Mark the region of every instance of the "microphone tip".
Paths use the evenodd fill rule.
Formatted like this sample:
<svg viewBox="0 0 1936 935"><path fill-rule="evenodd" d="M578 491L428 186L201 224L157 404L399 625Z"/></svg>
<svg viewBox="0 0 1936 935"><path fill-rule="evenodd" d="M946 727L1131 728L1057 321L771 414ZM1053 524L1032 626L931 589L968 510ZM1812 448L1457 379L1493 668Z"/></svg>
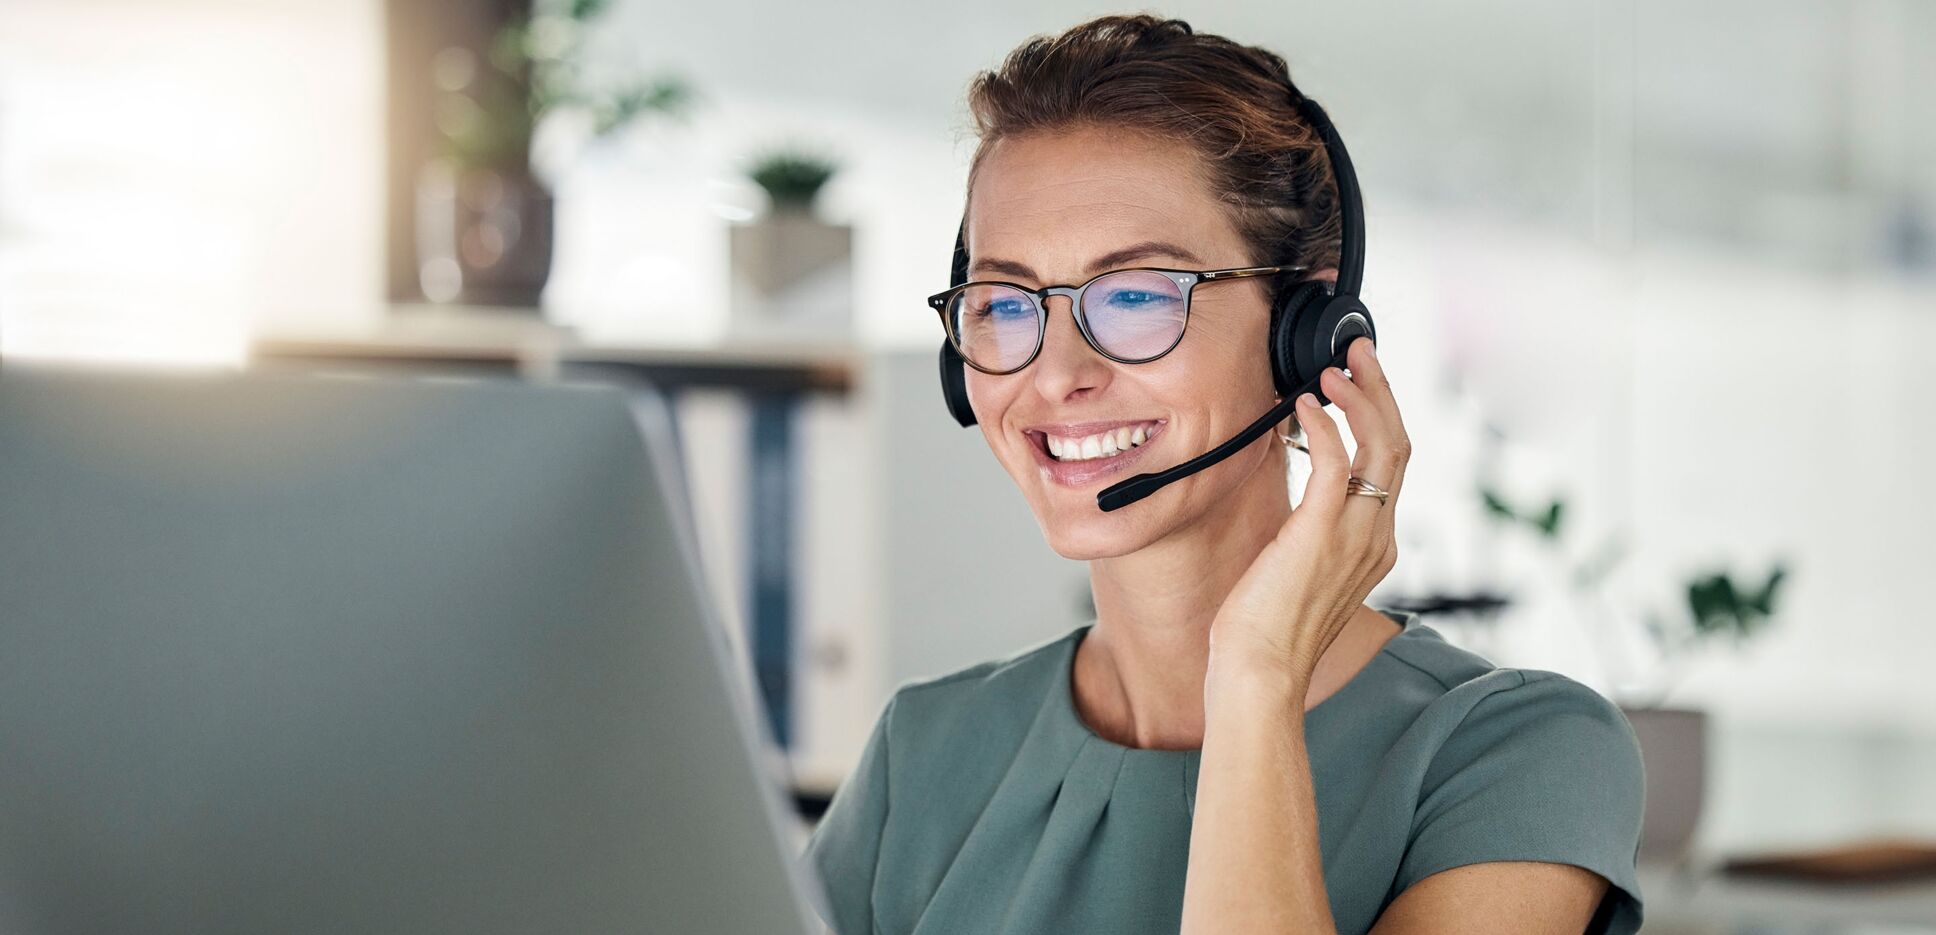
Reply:
<svg viewBox="0 0 1936 935"><path fill-rule="evenodd" d="M1105 512L1111 512L1138 501L1149 495L1152 489L1134 479L1104 490L1097 495L1098 507Z"/></svg>

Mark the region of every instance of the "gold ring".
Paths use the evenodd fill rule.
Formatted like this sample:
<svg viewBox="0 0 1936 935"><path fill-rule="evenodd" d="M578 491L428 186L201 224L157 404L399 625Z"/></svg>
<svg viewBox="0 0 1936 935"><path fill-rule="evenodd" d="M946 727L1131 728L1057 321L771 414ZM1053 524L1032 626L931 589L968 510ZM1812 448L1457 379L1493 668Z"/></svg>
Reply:
<svg viewBox="0 0 1936 935"><path fill-rule="evenodd" d="M1347 483L1347 493L1375 497L1379 499L1381 505L1388 501L1391 496L1390 492L1355 475L1349 475Z"/></svg>

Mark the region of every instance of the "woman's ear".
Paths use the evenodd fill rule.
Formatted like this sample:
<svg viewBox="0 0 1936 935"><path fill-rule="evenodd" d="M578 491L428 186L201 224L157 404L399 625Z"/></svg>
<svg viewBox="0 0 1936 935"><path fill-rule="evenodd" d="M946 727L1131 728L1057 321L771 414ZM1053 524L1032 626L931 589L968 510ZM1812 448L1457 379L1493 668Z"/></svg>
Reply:
<svg viewBox="0 0 1936 935"><path fill-rule="evenodd" d="M1335 267L1326 267L1321 269L1314 271L1306 278L1309 280L1326 281L1335 284L1338 278L1338 269Z"/></svg>

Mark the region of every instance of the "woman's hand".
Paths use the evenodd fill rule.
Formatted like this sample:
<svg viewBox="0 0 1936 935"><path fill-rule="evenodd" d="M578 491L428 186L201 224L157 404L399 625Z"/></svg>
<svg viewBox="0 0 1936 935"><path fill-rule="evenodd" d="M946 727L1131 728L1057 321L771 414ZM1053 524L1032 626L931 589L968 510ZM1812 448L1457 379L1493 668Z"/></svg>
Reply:
<svg viewBox="0 0 1936 935"><path fill-rule="evenodd" d="M1324 393L1345 413L1357 445L1355 460L1348 460L1339 428L1310 393L1300 398L1295 411L1309 439L1312 473L1302 501L1223 601L1210 631L1211 674L1234 668L1283 674L1307 686L1318 661L1370 592L1394 567L1397 557L1393 518L1411 448L1389 383L1375 356L1372 339L1360 337L1347 348L1346 361L1353 377L1332 366L1319 379ZM1388 501L1347 491L1347 480L1353 474L1392 493Z"/></svg>

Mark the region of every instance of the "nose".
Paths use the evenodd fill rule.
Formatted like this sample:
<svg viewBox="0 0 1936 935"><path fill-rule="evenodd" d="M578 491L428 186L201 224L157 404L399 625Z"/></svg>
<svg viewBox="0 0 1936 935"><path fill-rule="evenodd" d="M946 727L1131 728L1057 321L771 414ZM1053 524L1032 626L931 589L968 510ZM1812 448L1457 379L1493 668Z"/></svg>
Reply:
<svg viewBox="0 0 1936 935"><path fill-rule="evenodd" d="M1042 348L1031 367L1035 386L1044 399L1057 403L1075 401L1092 396L1106 386L1113 372L1109 361L1086 342L1076 322L1070 296L1049 296L1044 303L1046 322Z"/></svg>

